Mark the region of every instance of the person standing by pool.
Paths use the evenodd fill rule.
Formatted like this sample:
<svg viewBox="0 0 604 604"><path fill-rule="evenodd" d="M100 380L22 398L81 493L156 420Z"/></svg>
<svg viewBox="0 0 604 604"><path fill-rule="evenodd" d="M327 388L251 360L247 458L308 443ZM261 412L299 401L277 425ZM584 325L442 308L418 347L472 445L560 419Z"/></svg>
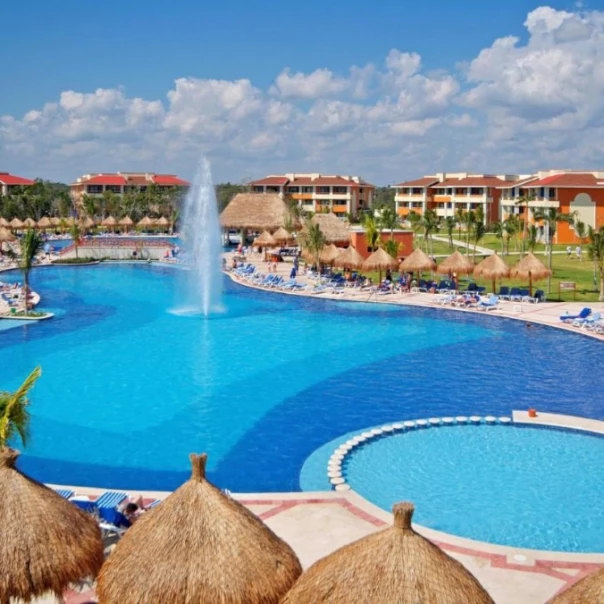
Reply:
<svg viewBox="0 0 604 604"><path fill-rule="evenodd" d="M580 262L582 259L582 249L580 245L579 244L576 248L576 252L577 258Z"/></svg>
<svg viewBox="0 0 604 604"><path fill-rule="evenodd" d="M294 265L291 270L290 273L290 279L295 279L297 274L297 269L295 265Z"/></svg>
<svg viewBox="0 0 604 604"><path fill-rule="evenodd" d="M572 253L572 248L569 244L566 249L567 252L567 256L570 260Z"/></svg>

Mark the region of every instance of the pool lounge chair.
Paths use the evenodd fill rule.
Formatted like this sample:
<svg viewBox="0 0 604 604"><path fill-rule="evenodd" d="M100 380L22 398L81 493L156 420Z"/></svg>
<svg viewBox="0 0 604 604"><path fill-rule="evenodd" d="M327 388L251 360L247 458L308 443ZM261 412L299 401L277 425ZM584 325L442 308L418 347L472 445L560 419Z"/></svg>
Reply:
<svg viewBox="0 0 604 604"><path fill-rule="evenodd" d="M573 320L572 325L576 327L586 327L595 324L601 320L602 316L600 312L596 312L588 315L588 316L582 319L578 318L578 319Z"/></svg>
<svg viewBox="0 0 604 604"><path fill-rule="evenodd" d="M122 514L118 510L118 506L127 499L127 493L107 491L103 493L95 502L100 518L104 521L115 526L119 526Z"/></svg>
<svg viewBox="0 0 604 604"><path fill-rule="evenodd" d="M546 296L544 291L542 290L537 290L534 296L527 295L523 296L522 301L525 302L534 303L545 302Z"/></svg>
<svg viewBox="0 0 604 604"><path fill-rule="evenodd" d="M478 303L477 308L487 311L496 309L499 304L499 297L493 294L488 299L484 300L480 300Z"/></svg>
<svg viewBox="0 0 604 604"><path fill-rule="evenodd" d="M591 308L585 307L578 314L572 315L567 313L560 316L560 321L567 323L570 323L575 320L580 319L584 319L591 314L592 311Z"/></svg>
<svg viewBox="0 0 604 604"><path fill-rule="evenodd" d="M500 298L505 300L508 299L510 290L508 286L501 286L499 291L497 294Z"/></svg>
<svg viewBox="0 0 604 604"><path fill-rule="evenodd" d="M69 489L54 489L55 492L62 497L69 500L69 499L75 495L74 491Z"/></svg>

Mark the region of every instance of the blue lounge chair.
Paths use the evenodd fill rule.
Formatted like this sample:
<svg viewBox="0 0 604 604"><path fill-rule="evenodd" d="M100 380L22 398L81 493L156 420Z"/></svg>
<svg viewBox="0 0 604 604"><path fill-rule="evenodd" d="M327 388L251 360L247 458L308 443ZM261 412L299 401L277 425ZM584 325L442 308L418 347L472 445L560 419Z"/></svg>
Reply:
<svg viewBox="0 0 604 604"><path fill-rule="evenodd" d="M69 499L75 495L74 491L69 489L54 489L57 494L66 499Z"/></svg>
<svg viewBox="0 0 604 604"><path fill-rule="evenodd" d="M580 319L584 319L591 314L592 310L588 307L584 307L579 314L573 315L566 313L565 315L561 315L560 318L561 322L569 323L575 320Z"/></svg>
<svg viewBox="0 0 604 604"><path fill-rule="evenodd" d="M509 296L509 287L507 286L501 286L499 291L497 295L502 299L507 299Z"/></svg>
<svg viewBox="0 0 604 604"><path fill-rule="evenodd" d="M117 509L119 505L127 499L126 493L109 491L102 494L95 502L100 518L112 525L119 526L120 524L122 514Z"/></svg>
<svg viewBox="0 0 604 604"><path fill-rule="evenodd" d="M509 294L509 299L512 301L522 301L522 298L520 290L518 287L512 287Z"/></svg>
<svg viewBox="0 0 604 604"><path fill-rule="evenodd" d="M578 318L572 322L573 326L580 327L585 327L593 324L601 320L601 316L602 316L600 312L596 312L588 315L588 316L582 319Z"/></svg>
<svg viewBox="0 0 604 604"><path fill-rule="evenodd" d="M542 290L537 290L532 298L530 294L523 297L523 302L527 302L534 303L544 302L546 298L545 292Z"/></svg>
<svg viewBox="0 0 604 604"><path fill-rule="evenodd" d="M499 299L496 295L492 295L486 300L480 300L478 304L478 308L487 311L495 309L499 303Z"/></svg>

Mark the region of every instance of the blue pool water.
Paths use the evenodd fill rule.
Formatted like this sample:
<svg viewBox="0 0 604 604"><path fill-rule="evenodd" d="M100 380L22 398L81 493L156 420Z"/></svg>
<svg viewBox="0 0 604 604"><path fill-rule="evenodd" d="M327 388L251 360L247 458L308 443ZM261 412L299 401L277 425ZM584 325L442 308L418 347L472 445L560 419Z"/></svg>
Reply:
<svg viewBox="0 0 604 604"><path fill-rule="evenodd" d="M578 552L601 552L604 548L604 459L604 437L584 432L508 425L486 425L482 424L416 429L373 440L347 455L342 474L353 489L377 505L389 511L397 501L410 500L416 504L415 521L424 526L473 539L517 547ZM306 463L302 476L303 486L308 489L326 489L326 462L336 446L345 439L339 439Z"/></svg>
<svg viewBox="0 0 604 604"><path fill-rule="evenodd" d="M401 418L480 414L509 415L512 409L534 406L542 410L604 419L602 343L546 328L526 329L522 323L440 310L347 303L280 295L248 289L225 279L225 313L206 321L175 315L183 272L166 266L100 265L93 267L50 267L33 270L32 285L42 296L42 306L57 313L53 320L0 331L0 389L14 389L37 363L44 372L32 395L32 439L20 465L40 479L48 482L139 489L172 489L188 476L188 452L209 452L209 474L221 487L237 491L288 491L300 489L299 476L303 463L314 450L345 432ZM20 280L19 273L5 274L2 280Z"/></svg>

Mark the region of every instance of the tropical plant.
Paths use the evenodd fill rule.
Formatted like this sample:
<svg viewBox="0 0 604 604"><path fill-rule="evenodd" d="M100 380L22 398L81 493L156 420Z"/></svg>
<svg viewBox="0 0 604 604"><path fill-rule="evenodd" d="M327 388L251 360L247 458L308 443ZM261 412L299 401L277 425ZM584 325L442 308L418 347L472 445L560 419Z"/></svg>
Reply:
<svg viewBox="0 0 604 604"><path fill-rule="evenodd" d="M438 217L435 210L427 209L421 221L424 233L424 238L426 246L426 253L433 254L433 244L432 235L438 228Z"/></svg>
<svg viewBox="0 0 604 604"><path fill-rule="evenodd" d="M389 230L392 238L394 230L399 226L399 218L394 208L389 206L385 206L380 210L379 219L379 224L380 228L385 230Z"/></svg>
<svg viewBox="0 0 604 604"><path fill-rule="evenodd" d="M461 230L462 226L464 223L464 217L465 211L460 206L455 212L454 218L458 229L458 240L461 240Z"/></svg>
<svg viewBox="0 0 604 604"><path fill-rule="evenodd" d="M481 241L484 236L486 232L486 228L484 224L483 215L481 210L476 212L474 224L473 222L472 227L473 251L473 261L475 262L477 244Z"/></svg>
<svg viewBox="0 0 604 604"><path fill-rule="evenodd" d="M585 240L588 236L588 230L586 225L583 221L575 220L574 227L575 233L579 239L581 245L583 245Z"/></svg>
<svg viewBox="0 0 604 604"><path fill-rule="evenodd" d="M604 227L600 227L597 231L589 226L588 235L590 239L590 244L588 248L589 257L593 260L594 266L594 274L599 275L599 295L598 299L600 302L604 302Z"/></svg>
<svg viewBox="0 0 604 604"><path fill-rule="evenodd" d="M27 408L29 403L28 396L29 392L41 374L41 367L36 367L15 392L0 392L0 449L6 448L9 442L14 436L18 434L24 446L26 445L28 440L29 415Z"/></svg>
<svg viewBox="0 0 604 604"><path fill-rule="evenodd" d="M452 251L453 248L453 233L457 224L456 218L451 216L447 216L444 222L449 242L449 246Z"/></svg>
<svg viewBox="0 0 604 604"><path fill-rule="evenodd" d="M465 228L466 234L466 248L470 248L470 239L472 232L472 228L475 222L475 215L474 211L470 211L464 212L462 220Z"/></svg>
<svg viewBox="0 0 604 604"><path fill-rule="evenodd" d="M73 242L76 258L78 258L78 252L79 244L81 236L81 229L79 224L77 220L74 220L73 224L70 227L70 234Z"/></svg>
<svg viewBox="0 0 604 604"><path fill-rule="evenodd" d="M305 231L301 233L300 238L303 248L307 250L314 260L317 270L320 275L320 254L326 243L326 238L318 223L313 223L311 219L307 220Z"/></svg>
<svg viewBox="0 0 604 604"><path fill-rule="evenodd" d="M505 239L504 241L505 230L503 221L499 220L492 223L489 227L490 231L494 233L495 237L500 240L501 244L501 255L504 256L505 254Z"/></svg>
<svg viewBox="0 0 604 604"><path fill-rule="evenodd" d="M503 225L506 236L506 250L509 255L509 248L511 239L513 238L515 243L515 251L518 252L518 244L517 235L519 231L520 227L518 216L514 214L511 214L504 220Z"/></svg>
<svg viewBox="0 0 604 604"><path fill-rule="evenodd" d="M417 237L422 227L421 216L411 210L407 216L407 219L412 230L414 234L414 246L417 246Z"/></svg>
<svg viewBox="0 0 604 604"><path fill-rule="evenodd" d="M373 252L377 249L380 239L380 233L378 225L374 217L370 214L365 214L363 221L363 225L368 248Z"/></svg>
<svg viewBox="0 0 604 604"><path fill-rule="evenodd" d="M534 195L525 195L520 198L515 204L524 208L523 217L523 223L522 228L523 232L522 243L522 255L524 255L528 241L528 231L529 209L530 202L535 199ZM517 234L520 230L520 225L518 225Z"/></svg>
<svg viewBox="0 0 604 604"><path fill-rule="evenodd" d="M528 232L528 239L527 243L529 251L533 252L535 248L537 242L538 232L538 228L534 225L529 225Z"/></svg>
<svg viewBox="0 0 604 604"><path fill-rule="evenodd" d="M392 238L385 240L381 243L381 247L393 258L397 259L399 255L403 250L403 244L398 242Z"/></svg>
<svg viewBox="0 0 604 604"><path fill-rule="evenodd" d="M29 281L30 272L33 267L35 257L42 245L42 238L34 229L28 229L25 233L21 241L21 255L19 264L23 277L23 290L25 298L25 314L28 315L28 311Z"/></svg>

